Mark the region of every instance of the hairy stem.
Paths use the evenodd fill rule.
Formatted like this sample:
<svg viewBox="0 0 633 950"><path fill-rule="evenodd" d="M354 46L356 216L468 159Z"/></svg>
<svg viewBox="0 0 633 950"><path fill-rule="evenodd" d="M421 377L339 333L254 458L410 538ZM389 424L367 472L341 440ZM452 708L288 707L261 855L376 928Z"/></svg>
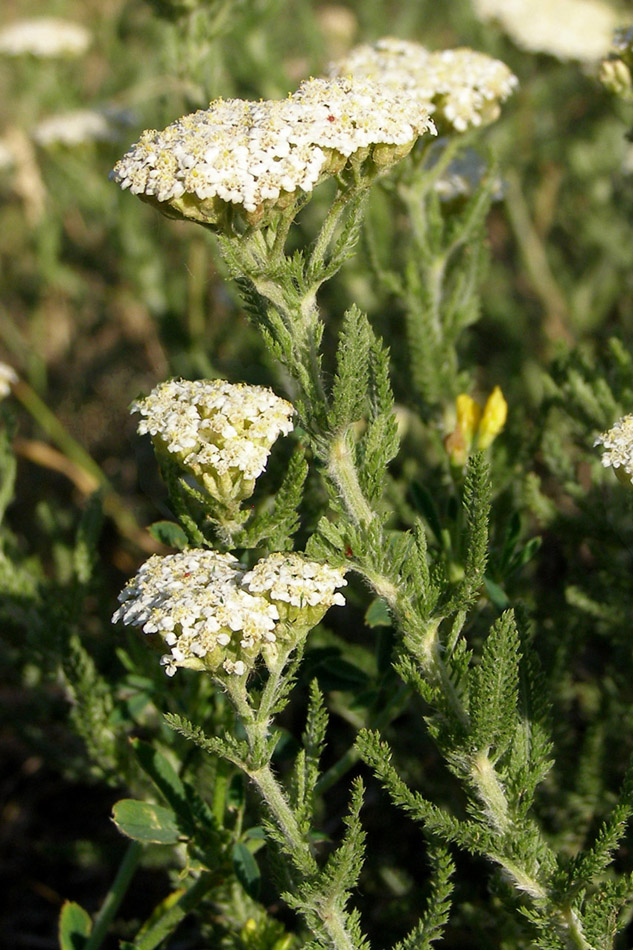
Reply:
<svg viewBox="0 0 633 950"><path fill-rule="evenodd" d="M356 469L345 433L341 433L332 439L328 464L328 474L338 489L345 505L354 522L359 525L368 524L374 519L375 514L365 498L360 486Z"/></svg>

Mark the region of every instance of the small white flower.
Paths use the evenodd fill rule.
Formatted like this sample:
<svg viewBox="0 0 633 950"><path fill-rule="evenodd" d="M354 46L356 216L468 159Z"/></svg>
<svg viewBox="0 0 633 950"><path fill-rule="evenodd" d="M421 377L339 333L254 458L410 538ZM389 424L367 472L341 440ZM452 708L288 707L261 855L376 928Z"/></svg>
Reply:
<svg viewBox="0 0 633 950"><path fill-rule="evenodd" d="M17 21L9 24L0 30L0 53L13 56L29 54L39 58L49 58L61 56L78 56L84 53L90 45L91 35L87 29L79 24L55 18L42 17Z"/></svg>
<svg viewBox="0 0 633 950"><path fill-rule="evenodd" d="M224 669L227 673L239 676L243 676L247 669L244 663L240 660L234 661L227 659L222 664Z"/></svg>
<svg viewBox="0 0 633 950"><path fill-rule="evenodd" d="M275 553L259 561L242 579L243 586L251 593L264 595L278 610L281 618L301 625L302 618L307 627L314 626L331 605L345 605L344 596L336 590L347 584L343 570L309 560L302 555L294 553Z"/></svg>
<svg viewBox="0 0 633 950"><path fill-rule="evenodd" d="M220 668L241 675L260 653L262 646L275 641L273 632L279 617L276 607L267 600L244 589L241 583L243 574L240 564L232 555L199 549L162 557L155 555L144 563L119 596L120 606L114 614L112 620L141 628L145 634L159 635L170 650L160 660L170 677L180 667L216 672Z"/></svg>
<svg viewBox="0 0 633 950"><path fill-rule="evenodd" d="M594 441L594 446L602 445L604 449L601 460L604 467L614 467L619 478L624 481L630 481L633 477L633 413L619 419L612 428L600 434Z"/></svg>
<svg viewBox="0 0 633 950"><path fill-rule="evenodd" d="M12 385L18 382L18 376L14 369L10 365L0 362L0 400L5 398L10 395Z"/></svg>
<svg viewBox="0 0 633 950"><path fill-rule="evenodd" d="M168 676L173 676L180 667L241 676L248 672L260 656L267 662L276 657L279 638L292 645L319 621L330 605L344 603L343 597L335 589L346 584L342 571L313 562L298 554L274 554L259 562L246 575L235 557L199 548L173 555L153 556L145 562L119 595L120 606L111 620L140 628L148 635L159 635L169 650L160 660Z"/></svg>
<svg viewBox="0 0 633 950"><path fill-rule="evenodd" d="M609 51L614 30L619 24L622 14L614 7L600 0L473 0L476 12L484 20L495 20L519 47L532 52L544 52L562 60L575 60L588 63L596 62Z"/></svg>

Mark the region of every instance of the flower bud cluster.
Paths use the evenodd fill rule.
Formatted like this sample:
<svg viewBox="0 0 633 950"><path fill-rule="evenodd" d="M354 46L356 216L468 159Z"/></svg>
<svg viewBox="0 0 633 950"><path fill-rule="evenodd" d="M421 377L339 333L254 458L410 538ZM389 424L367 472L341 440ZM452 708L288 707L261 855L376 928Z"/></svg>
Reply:
<svg viewBox="0 0 633 950"><path fill-rule="evenodd" d="M476 12L484 20L496 20L517 46L532 52L544 52L562 60L576 60L588 63L597 62L607 53L611 44L611 38L621 16L615 8L602 0L473 0Z"/></svg>
<svg viewBox="0 0 633 950"><path fill-rule="evenodd" d="M158 635L170 650L160 660L169 676L181 667L239 676L247 674L260 656L269 664L274 662L280 644L295 645L316 624L331 605L345 603L336 589L346 584L342 571L310 561L298 554L275 554L258 562L251 571L245 572L234 556L201 549L193 549L173 555L150 557L119 595L120 606L111 619L141 628L145 634Z"/></svg>
<svg viewBox="0 0 633 950"><path fill-rule="evenodd" d="M0 32L0 53L12 56L29 54L38 58L50 58L66 56L78 56L84 53L91 43L91 33L80 24L55 18L43 17L16 21L5 26Z"/></svg>
<svg viewBox="0 0 633 950"><path fill-rule="evenodd" d="M378 164L401 159L421 134L436 132L426 110L414 96L400 95L369 82L342 79L310 79L284 100L253 102L235 99L213 101L209 108L181 118L160 132L148 130L115 166L112 177L123 187L156 204L165 212L222 228L232 207L241 209L250 224L264 223L268 212L293 202L299 193L310 193L319 181L342 170L349 161L359 162L375 155Z"/></svg>
<svg viewBox="0 0 633 950"><path fill-rule="evenodd" d="M633 95L633 26L626 29L617 30L614 37L611 54L601 63L599 77L603 85L611 92L625 99L631 99Z"/></svg>
<svg viewBox="0 0 633 950"><path fill-rule="evenodd" d="M619 480L628 485L632 485L633 479L633 414L628 414L616 421L612 428L600 434L594 441L595 446L600 445L604 447L601 460L604 467L613 467Z"/></svg>
<svg viewBox="0 0 633 950"><path fill-rule="evenodd" d="M264 471L273 444L280 434L288 434L293 428L292 417L294 410L291 404L264 387L230 383L222 380L190 380L174 379L158 385L147 397L134 402L130 411L140 413L142 417L138 427L139 434L150 434L157 452L167 453L217 500L225 504L237 502L251 496L256 478Z"/></svg>
<svg viewBox="0 0 633 950"><path fill-rule="evenodd" d="M487 124L498 117L501 104L512 92L519 82L505 64L486 55L467 48L462 48L431 52L417 43L386 37L371 45L362 45L352 50L346 57L330 66L331 75L350 75L355 78L375 81L382 89L414 97L431 113L439 128L464 132L469 128Z"/></svg>

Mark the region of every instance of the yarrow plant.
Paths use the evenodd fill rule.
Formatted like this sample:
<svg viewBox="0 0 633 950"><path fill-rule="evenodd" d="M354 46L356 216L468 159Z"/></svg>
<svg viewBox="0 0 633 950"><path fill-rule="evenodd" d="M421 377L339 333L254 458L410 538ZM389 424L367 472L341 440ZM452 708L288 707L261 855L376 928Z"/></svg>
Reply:
<svg viewBox="0 0 633 950"><path fill-rule="evenodd" d="M621 514L620 486L603 478L588 443L633 399L633 362L617 342L608 345L616 368L597 381L582 350L544 377L527 351L517 314L523 285L500 278L513 251L508 222L523 197L510 169L494 158L495 144L508 154L533 133L512 104L519 82L509 64L469 47L441 50L391 36L352 47L355 36L380 8L318 11L324 35L314 36L313 61L282 59L261 78L268 5L200 0L149 0L163 19L156 25L165 76L177 61L178 83L140 84L127 94L161 129L146 129L115 165L110 177L120 186L121 239L132 259L124 274L148 311L158 311L167 378L130 404L138 434L151 444L166 492L159 492L160 519L146 531L126 520L113 483L42 408L29 385L0 363L0 391L33 412L60 451L33 438L14 440L25 461L62 472L83 493L82 469L100 489L88 503L70 554L63 545L70 523L42 512L57 534L39 574L20 550L21 540L0 528L0 581L9 593L7 619L34 617L33 655L55 654L54 701L62 683L72 703L71 721L89 750L94 774L130 792L112 809L115 826L131 841L109 895L94 921L77 903L66 903L60 919L60 950L99 950L138 862L153 862L161 895L145 922L116 925L122 950L154 950L174 938L179 944L233 950L429 950L437 944L518 950L616 950L633 901L632 878L611 861L633 815L633 773L604 755L606 734L633 720L623 669L629 670L630 525L610 544L617 599L605 605L595 546L604 542L612 509ZM554 1L548 6L476 1L474 10L508 30L521 14L531 32L519 44L588 63L603 40L598 0ZM555 220L560 154L540 152L535 221L522 217L526 267L548 276L541 239ZM93 148L55 155L49 144L80 144L82 121L56 127L56 106L48 126L29 124L34 162L51 191ZM164 234L175 259L186 249L187 276L163 275L159 253L143 271L144 225L130 194L178 221L176 227L157 216L152 249ZM32 252L47 264L54 290L72 283L50 263L55 250L93 220L82 205L53 235L36 233ZM597 437L604 465L632 483L631 416ZM125 573L111 596L96 584L101 503L120 531L112 567ZM0 515L17 470L11 452L15 407L5 403L0 414ZM596 307L612 292L613 274L600 259L572 303ZM207 47L240 14L240 74L228 68L235 45ZM105 602L114 626L106 638L84 612ZM533 568L541 527L548 527L549 558ZM546 420L557 412L579 423L575 433ZM533 127L549 143L556 120L550 115ZM548 608L561 588L572 619ZM456 4L455 23L474 22L466 4ZM175 327L174 301L184 299L187 318ZM338 16L343 26L334 45L326 25ZM630 36L622 34L617 56L626 66ZM526 58L506 44L507 58L525 68ZM546 48L536 34L543 29L559 33ZM28 380L42 375L36 359L27 361ZM580 147L560 167L587 161ZM92 639L103 654L94 662L84 644ZM560 77L579 67L548 63ZM124 375L128 400L141 387ZM22 335L5 337L21 356ZM206 250L222 260L208 273ZM9 552L22 571L7 573ZM217 307L207 324L202 302ZM566 713L579 724L564 733ZM160 103L145 101L159 87Z"/></svg>

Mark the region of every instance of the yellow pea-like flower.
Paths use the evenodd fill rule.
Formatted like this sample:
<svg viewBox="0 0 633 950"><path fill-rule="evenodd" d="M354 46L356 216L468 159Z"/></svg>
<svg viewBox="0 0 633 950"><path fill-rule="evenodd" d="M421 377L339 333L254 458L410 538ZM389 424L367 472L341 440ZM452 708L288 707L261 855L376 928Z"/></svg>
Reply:
<svg viewBox="0 0 633 950"><path fill-rule="evenodd" d="M500 387L496 386L489 397L484 408L477 430L477 447L482 450L487 449L503 429L507 418L508 406Z"/></svg>

